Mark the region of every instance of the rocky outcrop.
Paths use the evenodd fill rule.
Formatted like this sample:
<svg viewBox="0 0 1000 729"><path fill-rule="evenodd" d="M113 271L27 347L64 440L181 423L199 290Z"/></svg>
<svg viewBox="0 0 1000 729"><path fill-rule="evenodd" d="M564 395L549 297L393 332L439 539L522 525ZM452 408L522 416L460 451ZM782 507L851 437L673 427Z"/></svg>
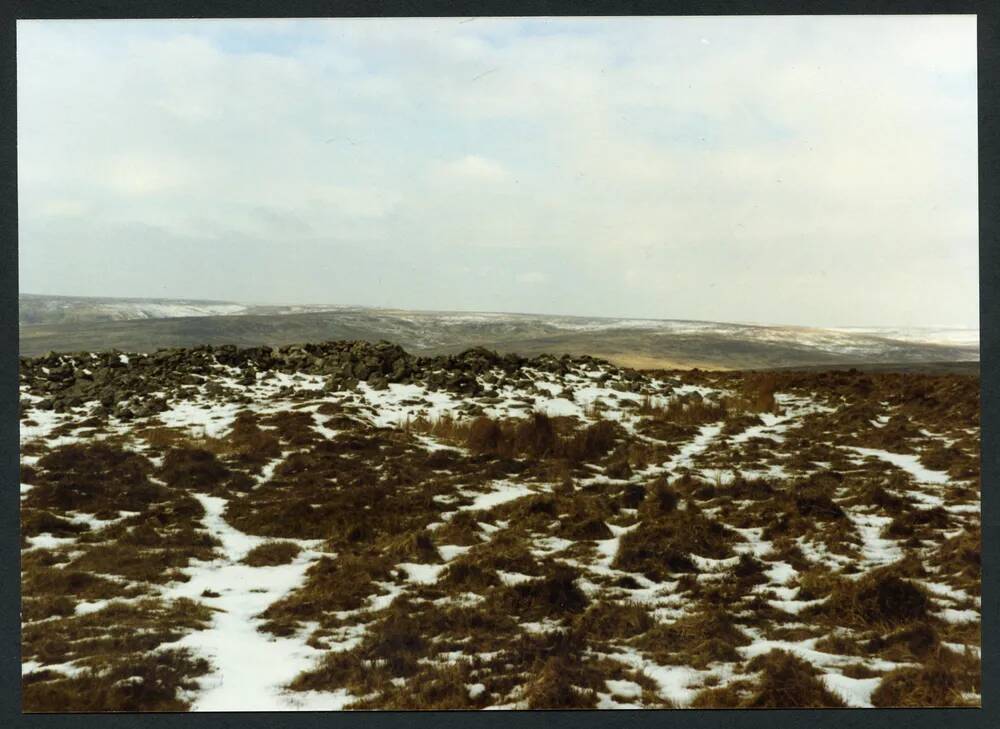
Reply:
<svg viewBox="0 0 1000 729"><path fill-rule="evenodd" d="M327 391L354 389L362 382L375 389L386 389L390 383L419 383L433 390L442 390L469 397L484 395L484 390L511 385L532 390L531 370L563 375L572 370L604 370L602 377L620 390L637 390L643 377L636 372L611 367L605 362L589 356L563 356L541 355L529 358L514 354L501 354L477 346L457 354L428 357L413 356L393 343L344 340L278 347L238 348L232 345L163 349L150 354L127 354L116 351L99 353L52 353L20 360L20 384L31 394L40 398L33 407L61 411L95 402L95 414L123 418L144 417L164 411L174 399L184 399L201 388L237 401L249 401L249 396L238 389L281 373L325 376Z"/></svg>

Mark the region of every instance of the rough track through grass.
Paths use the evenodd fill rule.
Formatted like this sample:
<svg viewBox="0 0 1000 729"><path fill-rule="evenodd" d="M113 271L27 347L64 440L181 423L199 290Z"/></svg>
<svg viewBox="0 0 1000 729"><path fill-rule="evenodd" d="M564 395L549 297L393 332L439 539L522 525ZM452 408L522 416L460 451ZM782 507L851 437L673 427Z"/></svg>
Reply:
<svg viewBox="0 0 1000 729"><path fill-rule="evenodd" d="M632 371L590 358L500 356L478 348L453 357L413 358L393 345L337 342L279 349L197 348L146 355L84 354L21 359L23 705L27 711L138 710L401 709L978 705L980 698L979 378L958 375Z"/></svg>

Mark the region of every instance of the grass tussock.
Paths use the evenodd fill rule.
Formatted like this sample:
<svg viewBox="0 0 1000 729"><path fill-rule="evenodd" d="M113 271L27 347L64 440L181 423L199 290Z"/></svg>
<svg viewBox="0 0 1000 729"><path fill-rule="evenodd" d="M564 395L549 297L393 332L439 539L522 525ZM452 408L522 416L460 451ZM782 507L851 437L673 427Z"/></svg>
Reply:
<svg viewBox="0 0 1000 729"><path fill-rule="evenodd" d="M23 502L24 507L49 509L55 512L78 511L106 517L117 516L119 511L143 511L151 504L171 497L167 489L148 480L153 465L142 455L102 442L88 444L78 443L63 445L43 455L37 462L38 473L35 484Z"/></svg>
<svg viewBox="0 0 1000 729"><path fill-rule="evenodd" d="M301 548L294 542L273 540L264 542L250 550L242 559L242 563L253 567L285 565L291 563L301 553Z"/></svg>
<svg viewBox="0 0 1000 729"><path fill-rule="evenodd" d="M877 629L892 628L914 621L925 621L932 606L931 601L925 589L910 579L912 575L903 562L873 570L856 581L842 580L834 586L827 601L820 605L806 609L813 616L835 621L839 626Z"/></svg>
<svg viewBox="0 0 1000 729"><path fill-rule="evenodd" d="M22 678L22 707L26 713L130 712L144 711L163 712L183 711L189 708L189 703L181 696L198 688L196 678L209 672L209 664L205 659L195 657L185 649L174 649L130 658L99 669L91 669L78 676L69 677L50 671L39 674L28 674Z"/></svg>
<svg viewBox="0 0 1000 729"><path fill-rule="evenodd" d="M660 581L672 573L689 573L698 571L690 555L719 559L732 556L732 545L737 537L733 532L719 522L703 515L689 504L685 511L672 511L669 516L655 521L649 520L641 522L637 528L622 536L618 552L613 563L615 568L631 572L640 572L650 579Z"/></svg>
<svg viewBox="0 0 1000 729"><path fill-rule="evenodd" d="M768 653L752 659L748 664L748 669L759 673L756 685L751 696L742 705L747 708L846 708L844 701L829 691L817 677L818 671L808 663L790 653L780 650L773 650Z"/></svg>
<svg viewBox="0 0 1000 729"><path fill-rule="evenodd" d="M669 624L658 623L643 635L637 645L650 654L657 663L689 665L702 670L712 663L724 662L733 663L742 660L736 647L748 645L751 641L726 611L710 604L700 604L696 610Z"/></svg>
<svg viewBox="0 0 1000 729"><path fill-rule="evenodd" d="M877 707L885 708L898 707L924 707L979 706L980 700L971 696L982 693L980 660L969 653L957 653L947 650L939 650L920 667L897 669L887 674L872 695L872 703Z"/></svg>
<svg viewBox="0 0 1000 729"><path fill-rule="evenodd" d="M646 632L655 624L647 609L641 605L630 601L616 602L602 600L592 604L575 622L574 629L582 633L590 639L603 640L625 640Z"/></svg>
<svg viewBox="0 0 1000 729"><path fill-rule="evenodd" d="M492 597L502 609L528 620L538 620L546 618L561 618L565 616L583 612L589 604L589 600L576 583L579 575L575 569L561 564L555 564L547 569L541 578L519 583L496 592Z"/></svg>

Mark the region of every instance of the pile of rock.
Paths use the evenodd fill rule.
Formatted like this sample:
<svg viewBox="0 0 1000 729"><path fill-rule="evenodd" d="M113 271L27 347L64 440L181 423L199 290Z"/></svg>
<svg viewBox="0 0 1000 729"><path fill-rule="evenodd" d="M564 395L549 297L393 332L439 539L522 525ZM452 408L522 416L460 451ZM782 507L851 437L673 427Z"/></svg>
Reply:
<svg viewBox="0 0 1000 729"><path fill-rule="evenodd" d="M229 345L163 349L147 354L125 354L120 352L51 354L20 360L20 383L33 395L42 399L33 404L35 408L62 411L90 402L98 402L97 414L111 414L123 418L148 416L165 410L172 399L188 399L199 387L232 400L246 397L218 383L219 374L233 378L238 385L251 385L276 373L320 375L326 377L326 391L355 389L360 381L375 389L386 389L390 383L416 383L471 398L507 385L534 390L528 369L562 376L574 369L605 370L601 376L605 381L613 378L616 389L638 391L644 378L634 371L617 369L594 357L541 355L533 357L498 353L482 348L472 348L457 354L426 357L413 356L390 342L332 341L321 343L272 347L239 348Z"/></svg>

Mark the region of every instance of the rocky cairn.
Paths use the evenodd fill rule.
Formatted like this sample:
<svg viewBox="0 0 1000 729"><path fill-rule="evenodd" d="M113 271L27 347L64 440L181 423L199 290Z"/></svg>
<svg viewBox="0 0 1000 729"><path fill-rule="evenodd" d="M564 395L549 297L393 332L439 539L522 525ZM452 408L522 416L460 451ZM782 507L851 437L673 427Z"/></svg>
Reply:
<svg viewBox="0 0 1000 729"><path fill-rule="evenodd" d="M573 369L603 370L597 381L622 391L640 391L643 378L638 372L615 368L594 357L540 355L533 357L499 353L482 348L472 348L455 355L415 356L390 342L332 341L313 344L242 348L230 345L162 349L149 354L113 352L48 353L39 357L19 359L21 391L35 397L31 400L22 399L22 414L26 408L64 412L87 406L91 416L112 416L125 420L148 417L168 409L171 402L187 400L199 392L232 402L250 402L253 398L243 389L275 377L277 373L315 375L326 377L325 391L355 390L362 381L375 390L386 389L392 383L421 385L432 391L443 391L488 402L491 390L511 385L531 391L533 384L525 369L565 376ZM278 394L295 398L295 386L285 385Z"/></svg>

